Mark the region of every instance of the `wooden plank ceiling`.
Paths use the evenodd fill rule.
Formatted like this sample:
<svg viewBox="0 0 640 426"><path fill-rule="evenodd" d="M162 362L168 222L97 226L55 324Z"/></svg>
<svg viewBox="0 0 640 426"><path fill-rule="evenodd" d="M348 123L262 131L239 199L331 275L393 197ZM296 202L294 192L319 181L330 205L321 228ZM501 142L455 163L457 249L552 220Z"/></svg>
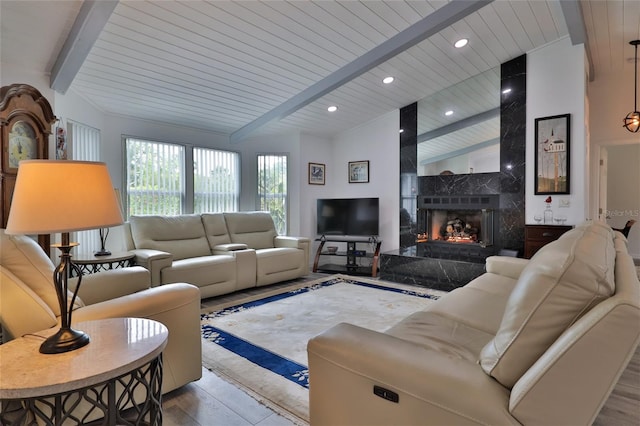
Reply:
<svg viewBox="0 0 640 426"><path fill-rule="evenodd" d="M167 2L120 1L70 87L107 112L184 125L230 134L281 104L445 5L442 1L285 1L262 2L201 1ZM328 137L425 97L489 69L567 33L560 9L553 1L496 1L288 116L260 129L258 134L282 132L294 129L311 134ZM456 50L452 44L463 36L471 41L465 49ZM397 79L392 85L383 85L381 80L389 74ZM329 104L340 108L334 114L327 111Z"/></svg>
<svg viewBox="0 0 640 426"><path fill-rule="evenodd" d="M69 87L103 112L195 128L231 135L336 72L408 28L448 5L447 1L382 0L366 1L158 1L120 0ZM440 108L425 109L420 119L421 134L489 109L498 99L485 88L474 89L473 103L467 91L447 89L460 83L471 85L470 78L488 71L490 75L502 63L568 34L568 30L559 0L495 0L403 52L280 119L269 122L251 133L251 137L297 131L327 138L426 97L435 96L458 108L459 113L446 118ZM2 0L2 61L19 61L19 49L36 47L35 37L26 33L35 28L41 44L57 53L37 64L49 73L82 3L78 0L41 2ZM637 0L581 1L595 72L623 65L631 53L625 44L632 38L640 36L640 4ZM455 50L454 41L468 37L468 47ZM394 84L384 85L381 80L388 75L396 78ZM328 113L328 105L338 105L338 112ZM13 35L22 31L23 38ZM20 22L30 24L22 29Z"/></svg>

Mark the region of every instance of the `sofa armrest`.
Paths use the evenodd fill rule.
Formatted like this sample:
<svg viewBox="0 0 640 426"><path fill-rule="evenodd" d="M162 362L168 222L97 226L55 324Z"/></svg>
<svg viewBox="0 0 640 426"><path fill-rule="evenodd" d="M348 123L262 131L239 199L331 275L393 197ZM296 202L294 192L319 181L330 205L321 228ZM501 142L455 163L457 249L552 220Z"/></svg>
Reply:
<svg viewBox="0 0 640 426"><path fill-rule="evenodd" d="M508 256L491 256L486 259L486 271L492 273L512 278L517 280L525 267L529 261L528 259L517 258Z"/></svg>
<svg viewBox="0 0 640 426"><path fill-rule="evenodd" d="M306 244L307 248L308 246L310 239L302 237L280 236L276 236L274 239L274 246L278 248L279 247L284 247L304 249Z"/></svg>
<svg viewBox="0 0 640 426"><path fill-rule="evenodd" d="M73 323L110 318L125 317L137 317L155 320L165 325L169 331L168 343L163 353L163 377L162 392L165 393L201 377L202 363L200 324L200 290L191 284L181 283L174 283L152 288L122 297L83 307L74 311L73 318Z"/></svg>
<svg viewBox="0 0 640 426"><path fill-rule="evenodd" d="M84 304L89 305L120 297L150 288L150 272L146 269L140 266L121 268L91 274L83 275L78 295ZM71 290L75 290L77 283L77 278L69 278L69 286Z"/></svg>
<svg viewBox="0 0 640 426"><path fill-rule="evenodd" d="M217 245L212 248L212 253L217 255L218 254L231 254L231 252L239 250L244 250L248 248L247 244L239 243L230 243L226 244L221 244Z"/></svg>
<svg viewBox="0 0 640 426"><path fill-rule="evenodd" d="M172 265L173 261L173 257L171 253L150 249L135 249L130 251L135 254L135 260L136 264L145 268L151 273L151 286L157 286L161 284L161 270Z"/></svg>
<svg viewBox="0 0 640 426"><path fill-rule="evenodd" d="M313 338L308 342L310 393L310 415L312 424L423 424L426 418L430 424L517 424L516 420L508 413L509 391L482 371L478 364L389 335L346 323L342 323ZM394 403L373 394L375 385L399 394L398 402Z"/></svg>
<svg viewBox="0 0 640 426"><path fill-rule="evenodd" d="M158 315L168 311L178 309L181 305L189 303L193 298L197 298L199 303L200 296L198 288L190 284L180 283L174 283L152 288L142 291L76 309L73 314L73 323L78 322L121 317L134 317L154 319ZM194 289L198 291L197 295L192 293Z"/></svg>
<svg viewBox="0 0 640 426"><path fill-rule="evenodd" d="M236 288L237 290L255 287L257 274L257 257L255 249L247 248L224 252L218 252L213 254L224 254L233 256L236 260L235 264L236 270ZM241 246L245 244L237 244Z"/></svg>
<svg viewBox="0 0 640 426"><path fill-rule="evenodd" d="M310 258L310 239L303 237L279 236L274 237L274 245L276 248L283 247L296 248L304 251L304 266L303 275L309 274Z"/></svg>

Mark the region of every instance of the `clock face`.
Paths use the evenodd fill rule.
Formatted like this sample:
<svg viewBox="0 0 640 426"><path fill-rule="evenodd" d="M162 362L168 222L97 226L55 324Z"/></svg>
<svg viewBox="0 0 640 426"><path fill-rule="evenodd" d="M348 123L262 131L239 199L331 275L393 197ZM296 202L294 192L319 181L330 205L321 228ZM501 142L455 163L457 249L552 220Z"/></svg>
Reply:
<svg viewBox="0 0 640 426"><path fill-rule="evenodd" d="M9 133L8 148L8 153L9 167L17 169L19 161L24 160L37 158L37 141L35 132L31 125L23 121L19 121L14 124Z"/></svg>

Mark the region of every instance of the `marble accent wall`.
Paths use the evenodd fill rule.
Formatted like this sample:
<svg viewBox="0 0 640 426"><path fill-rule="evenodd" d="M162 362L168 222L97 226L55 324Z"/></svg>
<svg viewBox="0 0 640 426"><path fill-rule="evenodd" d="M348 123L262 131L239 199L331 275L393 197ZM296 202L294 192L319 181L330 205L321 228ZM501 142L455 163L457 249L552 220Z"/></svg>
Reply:
<svg viewBox="0 0 640 426"><path fill-rule="evenodd" d="M400 110L400 126L404 130L400 137L400 178L401 210L415 195L468 195L499 194L499 213L498 226L492 250L506 249L517 250L521 256L524 248L525 200L526 101L526 54L501 65L501 91L510 87L510 93L501 95L500 172L491 173L439 176L417 176L417 104L412 104ZM403 223L401 214L400 249L382 253L380 259L382 279L399 282L421 285L444 290L451 290L463 285L484 272L484 263L425 257L415 245L416 229L409 229Z"/></svg>
<svg viewBox="0 0 640 426"><path fill-rule="evenodd" d="M500 217L496 244L500 247L523 252L525 215L524 209L525 195L526 95L526 54L501 65L501 91L511 87L511 93L501 95L500 172L492 173L434 176L417 176L418 195L463 195L500 194ZM401 140L401 168L404 161L403 154L409 150L403 146ZM404 117L403 108L400 115L402 127Z"/></svg>
<svg viewBox="0 0 640 426"><path fill-rule="evenodd" d="M408 247L414 244L416 239L416 229L412 224L417 224L416 203L418 193L417 190L417 102L404 107L400 111L400 185L400 247Z"/></svg>
<svg viewBox="0 0 640 426"><path fill-rule="evenodd" d="M500 225L500 232L502 240L502 247L516 250L522 255L524 248L525 208L525 189L526 115L526 54L501 65L501 91L509 87L512 91L507 95L502 95L501 106L501 160L500 183L500 208L501 212Z"/></svg>
<svg viewBox="0 0 640 426"><path fill-rule="evenodd" d="M417 177L417 102L404 107L400 111L400 128L402 131L400 134L400 174L411 174Z"/></svg>

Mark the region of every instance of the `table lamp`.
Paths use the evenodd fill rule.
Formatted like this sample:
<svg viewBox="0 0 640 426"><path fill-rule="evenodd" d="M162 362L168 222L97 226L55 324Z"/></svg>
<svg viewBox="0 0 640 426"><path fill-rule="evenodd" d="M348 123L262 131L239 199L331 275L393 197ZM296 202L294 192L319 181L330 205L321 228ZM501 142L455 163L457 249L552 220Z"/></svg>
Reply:
<svg viewBox="0 0 640 426"><path fill-rule="evenodd" d="M61 311L61 327L59 331L44 341L40 348L41 353L50 354L67 352L83 347L90 342L89 336L84 332L71 328L72 307L80 287L82 276L80 269L72 263L70 250L79 244L69 242L69 232L114 226L124 223L106 163L81 161L25 160L20 162L6 229L6 234L42 234L61 233L61 244L51 244L61 251L60 263L56 268L53 275L54 284ZM76 288L70 301L68 299L68 276L72 267L78 278Z"/></svg>

